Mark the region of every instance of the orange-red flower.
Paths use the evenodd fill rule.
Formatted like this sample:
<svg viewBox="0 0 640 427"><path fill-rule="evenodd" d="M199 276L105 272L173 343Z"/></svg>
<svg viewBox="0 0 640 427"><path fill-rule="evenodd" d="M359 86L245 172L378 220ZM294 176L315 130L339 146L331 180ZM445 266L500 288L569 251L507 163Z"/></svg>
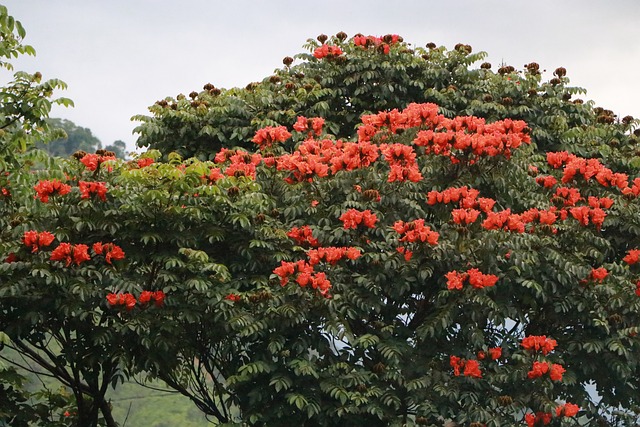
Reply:
<svg viewBox="0 0 640 427"><path fill-rule="evenodd" d="M53 241L56 237L51 233L46 231L42 232L38 232L31 230L25 232L23 236L23 241L26 246L31 248L31 252L34 253L38 251L42 247L49 246Z"/></svg>
<svg viewBox="0 0 640 427"><path fill-rule="evenodd" d="M136 304L136 300L135 296L129 293L109 293L106 297L108 304L112 307L118 306L120 305L125 307L129 311L133 309Z"/></svg>
<svg viewBox="0 0 640 427"><path fill-rule="evenodd" d="M71 190L71 186L63 183L57 179L52 180L43 180L38 182L34 187L37 194L36 197L40 199L44 203L48 203L49 197L55 194L62 195L68 194Z"/></svg>
<svg viewBox="0 0 640 427"><path fill-rule="evenodd" d="M106 201L106 196L107 190L106 186L104 182L90 182L80 181L78 185L80 190L82 199L86 199L90 198L91 194L96 194L102 201Z"/></svg>
<svg viewBox="0 0 640 427"><path fill-rule="evenodd" d="M553 339L548 338L545 336L528 336L523 339L521 344L524 349L534 352L541 351L545 355L552 351L557 345L557 341Z"/></svg>
<svg viewBox="0 0 640 427"><path fill-rule="evenodd" d="M88 253L88 246L83 244L72 245L69 243L61 243L57 248L52 251L50 258L53 261L63 261L67 267L74 261L77 266L83 262L91 259Z"/></svg>
<svg viewBox="0 0 640 427"><path fill-rule="evenodd" d="M630 249L627 254L623 259L623 261L630 265L632 265L638 263L640 259L640 249Z"/></svg>
<svg viewBox="0 0 640 427"><path fill-rule="evenodd" d="M339 219L343 222L344 229L356 229L360 224L368 228L374 228L378 220L377 216L369 210L361 211L354 209L350 209L343 213Z"/></svg>
<svg viewBox="0 0 640 427"><path fill-rule="evenodd" d="M112 264L111 260L119 260L124 259L125 255L122 249L118 246L112 243L101 244L103 242L98 242L93 244L93 251L97 254L101 255L104 254L106 262L109 264Z"/></svg>

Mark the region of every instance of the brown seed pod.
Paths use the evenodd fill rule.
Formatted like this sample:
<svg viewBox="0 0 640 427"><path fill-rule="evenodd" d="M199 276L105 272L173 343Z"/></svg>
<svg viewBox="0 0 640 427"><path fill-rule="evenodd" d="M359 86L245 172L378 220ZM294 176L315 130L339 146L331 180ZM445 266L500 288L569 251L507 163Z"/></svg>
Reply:
<svg viewBox="0 0 640 427"><path fill-rule="evenodd" d="M435 49L437 47L435 43L431 42L430 42L426 44L426 47L430 49Z"/></svg>
<svg viewBox="0 0 640 427"><path fill-rule="evenodd" d="M228 195L233 197L234 196L238 195L240 190L239 189L238 187L234 186L232 187L230 187L227 191ZM242 172L240 171L235 171L238 172Z"/></svg>
<svg viewBox="0 0 640 427"><path fill-rule="evenodd" d="M571 94L567 92L562 95L562 99L565 101L569 101L570 100L572 95Z"/></svg>
<svg viewBox="0 0 640 427"><path fill-rule="evenodd" d="M634 119L634 117L629 115L623 117L621 121L624 125L629 125Z"/></svg>
<svg viewBox="0 0 640 427"><path fill-rule="evenodd" d="M498 397L498 401L501 406L507 406L513 403L513 399L511 396L505 395L503 395Z"/></svg>
<svg viewBox="0 0 640 427"><path fill-rule="evenodd" d="M554 72L553 74L560 78L561 78L567 75L566 74L567 70L563 67L558 67Z"/></svg>
<svg viewBox="0 0 640 427"><path fill-rule="evenodd" d="M287 56L283 59L283 63L285 66L289 66L293 63L294 59L292 58L293 57Z"/></svg>
<svg viewBox="0 0 640 427"><path fill-rule="evenodd" d="M340 40L341 41L343 41L348 37L346 33L342 31L341 31L336 34L336 38Z"/></svg>
<svg viewBox="0 0 640 427"><path fill-rule="evenodd" d="M95 154L102 156L104 156L106 152L107 151L103 149L99 149L95 151Z"/></svg>
<svg viewBox="0 0 640 427"><path fill-rule="evenodd" d="M488 62L485 62L481 64L480 68L483 69L491 69L492 65L492 64Z"/></svg>
<svg viewBox="0 0 640 427"><path fill-rule="evenodd" d="M281 79L280 77L276 75L272 75L271 77L270 75L269 81L274 84L280 83Z"/></svg>
<svg viewBox="0 0 640 427"><path fill-rule="evenodd" d="M502 100L502 104L506 105L510 105L513 104L513 99L510 97L503 97Z"/></svg>
<svg viewBox="0 0 640 427"><path fill-rule="evenodd" d="M88 153L82 150L78 150L72 154L72 157L76 158L78 160L82 159L82 158L88 154Z"/></svg>
<svg viewBox="0 0 640 427"><path fill-rule="evenodd" d="M288 90L291 90L295 89L296 85L293 83L289 82L285 84L285 88Z"/></svg>
<svg viewBox="0 0 640 427"><path fill-rule="evenodd" d="M193 99L197 98L198 97L198 93L194 91L193 91L189 93L189 97Z"/></svg>
<svg viewBox="0 0 640 427"><path fill-rule="evenodd" d="M209 91L215 88L214 84L208 83L204 85L203 88L205 91Z"/></svg>
<svg viewBox="0 0 640 427"><path fill-rule="evenodd" d="M317 36L317 40L321 43L324 44L328 38L328 36L324 34L321 34Z"/></svg>
<svg viewBox="0 0 640 427"><path fill-rule="evenodd" d="M493 100L493 96L489 94L485 94L483 97L483 101L488 102L492 102Z"/></svg>
<svg viewBox="0 0 640 427"><path fill-rule="evenodd" d="M561 79L557 78L554 78L550 80L550 84L554 86L558 85L558 84L562 83Z"/></svg>
<svg viewBox="0 0 640 427"><path fill-rule="evenodd" d="M214 96L217 96L221 94L221 90L217 88L214 88L210 90L209 93Z"/></svg>
<svg viewBox="0 0 640 427"><path fill-rule="evenodd" d="M375 364L372 369L373 371L374 372L379 374L384 372L386 369L386 365L381 362Z"/></svg>
<svg viewBox="0 0 640 427"><path fill-rule="evenodd" d="M527 93L528 93L528 95L532 97L537 95L537 90L535 89L529 89Z"/></svg>

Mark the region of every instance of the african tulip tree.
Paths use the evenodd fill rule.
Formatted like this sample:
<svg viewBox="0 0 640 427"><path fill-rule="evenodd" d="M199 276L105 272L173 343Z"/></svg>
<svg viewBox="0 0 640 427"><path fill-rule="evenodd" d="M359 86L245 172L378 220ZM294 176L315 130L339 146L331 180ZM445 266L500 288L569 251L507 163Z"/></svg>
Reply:
<svg viewBox="0 0 640 427"><path fill-rule="evenodd" d="M3 285L4 329L18 331L12 338L27 345L43 345L40 329L45 326L63 350L56 358L82 368L80 356L104 370L95 384L144 371L190 397L201 410L227 425L441 425L448 421L474 426L571 424L608 420L632 423L638 399L640 296L640 220L638 160L633 118L617 123L611 113L574 101L563 68L547 83L532 63L523 74L504 66L494 74L486 64L475 70L470 65L483 57L462 44L451 52L433 47L412 50L398 37L338 36L308 42L312 53L298 56L305 61L293 67L291 61L263 82L225 92L208 85L204 92L158 102L142 126L140 143L163 151L129 163L80 152L57 170L28 177L17 218L5 247L16 254L1 265L9 280Z"/></svg>
<svg viewBox="0 0 640 427"><path fill-rule="evenodd" d="M426 49L411 48L398 37L337 36L307 43L312 53L297 55L302 64L285 57L285 68L243 89L220 90L208 84L203 92L161 100L151 108L154 117L142 117L140 144L216 160L234 167L235 145L264 155L256 180L271 196L291 240L291 250L300 254L277 263L274 273L284 293L317 288L310 293L328 296L311 315L319 315L331 351L323 353L309 345L296 357L276 346L227 382L243 391L236 399L251 396L244 410L248 420L267 420L270 426L279 415L288 417L292 404L321 424L376 422L386 426L395 422L435 423L442 419L498 425L524 420L532 425L575 413L560 404L576 404L591 418L605 417L609 408L636 406L638 278L638 144L630 116L618 122L610 111L571 98L583 90L570 87L562 66L545 82L537 64L526 64L524 73L505 65L494 73L488 63L472 68L485 54L472 54L469 45L458 45L452 52L429 44ZM555 343L551 352L526 345L532 340ZM594 384L602 400L589 395L587 384ZM260 380L269 381L274 390L253 387ZM314 370L295 369L302 361L313 364ZM254 303L238 303L241 310L253 309ZM280 177L289 187L272 183Z"/></svg>

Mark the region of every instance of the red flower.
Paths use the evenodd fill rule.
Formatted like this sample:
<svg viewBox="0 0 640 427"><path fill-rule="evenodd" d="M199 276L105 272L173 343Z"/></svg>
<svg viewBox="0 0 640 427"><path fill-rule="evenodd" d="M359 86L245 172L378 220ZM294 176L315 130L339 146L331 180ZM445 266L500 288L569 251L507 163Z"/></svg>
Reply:
<svg viewBox="0 0 640 427"><path fill-rule="evenodd" d="M153 292L153 298L155 301L155 305L159 307L163 306L166 296L164 292L160 290Z"/></svg>
<svg viewBox="0 0 640 427"><path fill-rule="evenodd" d="M300 245L306 244L312 247L319 247L319 241L313 237L311 228L306 225L299 228L294 226L287 234L287 236L295 240Z"/></svg>
<svg viewBox="0 0 640 427"><path fill-rule="evenodd" d="M545 336L528 336L523 339L521 344L524 349L535 352L540 351L545 355L552 351L557 345L556 340L548 338Z"/></svg>
<svg viewBox="0 0 640 427"><path fill-rule="evenodd" d="M502 348L500 347L496 347L494 348L489 348L488 350L491 360L495 360L499 359L502 355Z"/></svg>
<svg viewBox="0 0 640 427"><path fill-rule="evenodd" d="M623 259L623 261L630 265L632 265L638 263L640 258L640 249L630 249L627 254Z"/></svg>
<svg viewBox="0 0 640 427"><path fill-rule="evenodd" d="M325 57L329 57L329 58L341 55L344 52L337 46L333 46L324 44L314 50L313 56L317 58L317 59L321 59Z"/></svg>
<svg viewBox="0 0 640 427"><path fill-rule="evenodd" d="M225 296L225 299L233 302L237 302L241 300L241 296L237 294L233 294L233 293L231 294L227 294L229 295Z"/></svg>
<svg viewBox="0 0 640 427"><path fill-rule="evenodd" d="M291 137L291 133L287 131L287 127L283 126L274 127L268 126L258 130L252 140L255 143L260 147L271 147L274 143L279 142L283 142Z"/></svg>
<svg viewBox="0 0 640 427"><path fill-rule="evenodd" d="M51 197L55 192L59 195L63 195L68 194L71 190L71 186L64 184L57 179L55 179L50 181L46 180L39 181L34 187L37 194L35 198L39 198L42 202L47 203L50 195Z"/></svg>
<svg viewBox="0 0 640 427"><path fill-rule="evenodd" d="M120 305L124 306L128 311L132 310L136 304L136 297L129 293L111 293L106 296L108 304L113 307Z"/></svg>
<svg viewBox="0 0 640 427"><path fill-rule="evenodd" d="M476 220L481 212L475 209L454 209L452 212L453 221L458 224L470 224L476 221Z"/></svg>
<svg viewBox="0 0 640 427"><path fill-rule="evenodd" d="M447 279L447 289L452 290L460 290L463 288L463 284L467 277L467 273L460 273L456 271L451 271L445 274L445 276Z"/></svg>
<svg viewBox="0 0 640 427"><path fill-rule="evenodd" d="M74 262L78 265L83 262L91 259L88 253L88 246L83 244L72 245L69 243L61 243L57 248L52 251L50 258L53 261L64 261L67 267L73 262Z"/></svg>
<svg viewBox="0 0 640 427"><path fill-rule="evenodd" d="M52 243L55 238L53 234L46 231L38 233L38 232L31 230L25 232L23 236L23 241L26 246L31 248L31 252L34 253L38 251L41 247L48 246Z"/></svg>
<svg viewBox="0 0 640 427"><path fill-rule="evenodd" d="M592 270L590 274L591 279L595 281L601 282L605 279L608 274L608 272L605 268L601 267L596 269L592 267Z"/></svg>
<svg viewBox="0 0 640 427"><path fill-rule="evenodd" d="M551 379L554 381L561 381L563 376L563 375L566 371L561 365L557 364L552 364L550 368L549 374Z"/></svg>
<svg viewBox="0 0 640 427"><path fill-rule="evenodd" d="M528 378L531 379L535 379L540 377L547 373L549 370L549 364L545 362L534 361L533 364L532 368L528 373Z"/></svg>
<svg viewBox="0 0 640 427"><path fill-rule="evenodd" d="M571 417L575 416L578 412L580 408L576 405L571 403L566 403L563 405L561 405L556 408L556 416L561 417L559 416Z"/></svg>
<svg viewBox="0 0 640 427"><path fill-rule="evenodd" d="M482 376L481 372L479 368L479 362L476 360L467 360L465 364L463 374L470 377L477 378L481 378Z"/></svg>
<svg viewBox="0 0 640 427"><path fill-rule="evenodd" d="M343 223L344 229L356 229L361 224L369 228L374 228L375 224L378 220L377 216L369 210L361 211L354 209L349 209L339 218Z"/></svg>
<svg viewBox="0 0 640 427"><path fill-rule="evenodd" d="M146 304L150 302L153 297L153 293L154 292L145 290L140 293L138 300L141 304Z"/></svg>
<svg viewBox="0 0 640 427"><path fill-rule="evenodd" d="M106 201L106 196L107 190L106 186L104 182L90 182L80 181L78 185L80 190L82 199L86 199L90 198L91 194L96 194L102 201Z"/></svg>
<svg viewBox="0 0 640 427"><path fill-rule="evenodd" d="M154 163L154 160L151 158L141 158L137 160L137 164L139 168L143 168L148 166Z"/></svg>
<svg viewBox="0 0 640 427"><path fill-rule="evenodd" d="M120 260L125 258L125 254L122 249L118 246L112 243L101 244L103 242L98 242L93 244L93 251L97 254L101 255L104 254L106 262L109 264L112 264L111 260Z"/></svg>
<svg viewBox="0 0 640 427"><path fill-rule="evenodd" d="M95 171L99 167L102 162L113 160L117 159L113 156L104 156L96 154L86 154L82 159L81 157L80 162L84 164L86 168L90 171ZM109 167L109 172L111 169Z"/></svg>

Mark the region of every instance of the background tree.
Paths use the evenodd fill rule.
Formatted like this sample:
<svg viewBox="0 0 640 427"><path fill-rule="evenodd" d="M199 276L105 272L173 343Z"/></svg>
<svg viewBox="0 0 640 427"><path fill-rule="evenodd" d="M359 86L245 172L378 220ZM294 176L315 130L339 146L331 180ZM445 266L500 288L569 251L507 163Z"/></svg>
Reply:
<svg viewBox="0 0 640 427"><path fill-rule="evenodd" d="M69 120L63 119L53 118L48 120L51 127L63 130L66 136L46 143L40 142L35 146L45 151L51 156L64 157L70 156L75 152L80 150L92 153L103 147L99 139L93 135L90 129L77 126L77 125Z"/></svg>

